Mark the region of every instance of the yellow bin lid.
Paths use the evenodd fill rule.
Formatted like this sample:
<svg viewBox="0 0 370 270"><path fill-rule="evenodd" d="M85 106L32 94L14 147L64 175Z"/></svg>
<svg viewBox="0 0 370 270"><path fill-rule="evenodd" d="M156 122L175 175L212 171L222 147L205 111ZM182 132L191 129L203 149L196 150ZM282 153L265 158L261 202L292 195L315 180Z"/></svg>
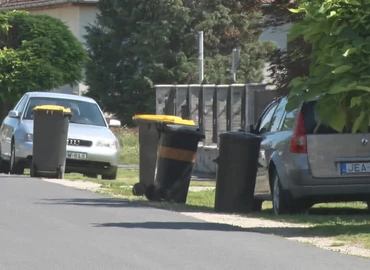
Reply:
<svg viewBox="0 0 370 270"><path fill-rule="evenodd" d="M170 115L153 115L145 114L141 114L139 115L135 115L133 118L133 120L141 120L157 122L161 122L173 124L183 125L187 125L194 126L195 124L193 120L186 120L181 118L181 117Z"/></svg>
<svg viewBox="0 0 370 270"><path fill-rule="evenodd" d="M70 108L66 108L62 106L52 105L40 105L42 106L37 106L32 109L35 111L56 111L66 113L71 113L71 112Z"/></svg>

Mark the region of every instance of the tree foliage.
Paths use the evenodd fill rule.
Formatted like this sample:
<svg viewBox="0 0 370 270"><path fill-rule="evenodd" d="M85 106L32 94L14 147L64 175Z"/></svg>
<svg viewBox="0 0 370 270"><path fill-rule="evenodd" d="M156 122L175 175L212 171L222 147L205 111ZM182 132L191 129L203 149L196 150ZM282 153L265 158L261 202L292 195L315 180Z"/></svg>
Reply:
<svg viewBox="0 0 370 270"><path fill-rule="evenodd" d="M290 40L301 36L312 45L312 52L310 56L310 68L308 77L296 77L291 83L292 89L287 109L290 110L300 102L319 97L317 109L320 117L324 122L339 132L347 131L358 132L367 132L369 127L370 107L370 39L369 33L370 27L370 0L313 0L300 3L297 9L292 9L291 12L296 13L304 12L304 19L292 27L290 33Z"/></svg>
<svg viewBox="0 0 370 270"><path fill-rule="evenodd" d="M65 24L59 20L45 15L32 15L24 11L0 12L0 101L12 104L22 95L27 91L38 91L49 90L67 84L72 84L76 83L82 79L82 71L87 59L87 54L82 45L73 35Z"/></svg>
<svg viewBox="0 0 370 270"><path fill-rule="evenodd" d="M86 74L86 82L89 87L87 95L96 99L105 110L114 114L124 122L130 124L133 113L154 112L155 98L154 84L193 83L198 83L198 31L204 31L205 78L207 82L230 82L231 54L233 48L240 46L242 52L237 77L239 82L256 82L262 80L262 68L264 58L272 46L268 43L260 43L258 40L262 30L261 25L261 12L252 8L260 1L212 0L195 1L189 0L99 0L100 13L95 24L87 27L86 41L91 60L87 65Z"/></svg>

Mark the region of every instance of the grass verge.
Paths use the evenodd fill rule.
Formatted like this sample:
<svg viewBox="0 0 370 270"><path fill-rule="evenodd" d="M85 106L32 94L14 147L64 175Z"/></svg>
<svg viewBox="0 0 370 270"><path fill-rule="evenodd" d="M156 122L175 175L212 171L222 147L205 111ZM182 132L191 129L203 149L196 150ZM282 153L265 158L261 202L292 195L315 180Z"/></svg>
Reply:
<svg viewBox="0 0 370 270"><path fill-rule="evenodd" d="M115 134L119 141L121 146L120 159L121 164L131 165L135 165L139 164L139 149L138 134L138 130L135 128L130 129L126 128L120 128L118 129L111 129L114 134Z"/></svg>

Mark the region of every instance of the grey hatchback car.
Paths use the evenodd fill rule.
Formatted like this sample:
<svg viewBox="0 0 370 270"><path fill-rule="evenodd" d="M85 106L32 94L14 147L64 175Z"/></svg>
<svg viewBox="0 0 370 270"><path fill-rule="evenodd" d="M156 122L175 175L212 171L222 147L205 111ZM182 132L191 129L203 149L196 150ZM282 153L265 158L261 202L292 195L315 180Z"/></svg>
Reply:
<svg viewBox="0 0 370 270"><path fill-rule="evenodd" d="M366 201L370 210L370 134L354 134L338 133L323 123L319 119L315 109L316 101L306 102L291 112L286 112L287 97L282 97L273 101L266 107L259 120L251 131L263 137L260 150L259 161L255 192L255 209L259 209L263 201L272 199L274 214L278 215L288 213L305 211L317 203L347 201ZM321 125L315 130L319 122Z"/></svg>
<svg viewBox="0 0 370 270"><path fill-rule="evenodd" d="M32 159L33 145L33 107L41 105L58 105L72 109L73 116L70 120L68 135L66 165L66 173L73 172L81 173L91 177L96 177L101 174L103 179L111 180L116 179L119 162L120 148L119 142L108 126L120 127L120 121L112 119L108 125L100 108L96 102L91 98L68 94L45 92L27 92L19 101L14 108L3 121L0 130L0 173L23 174L25 168L29 167Z"/></svg>

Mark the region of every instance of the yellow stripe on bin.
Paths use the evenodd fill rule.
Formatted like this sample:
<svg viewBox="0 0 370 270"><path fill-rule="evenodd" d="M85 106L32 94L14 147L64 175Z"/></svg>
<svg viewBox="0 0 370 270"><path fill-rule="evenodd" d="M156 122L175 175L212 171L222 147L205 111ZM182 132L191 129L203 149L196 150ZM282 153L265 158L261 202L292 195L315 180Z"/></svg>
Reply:
<svg viewBox="0 0 370 270"><path fill-rule="evenodd" d="M190 162L194 163L196 158L196 152L194 152L186 150L178 149L170 147L161 146L159 150L159 157L164 158L176 160L181 161Z"/></svg>

